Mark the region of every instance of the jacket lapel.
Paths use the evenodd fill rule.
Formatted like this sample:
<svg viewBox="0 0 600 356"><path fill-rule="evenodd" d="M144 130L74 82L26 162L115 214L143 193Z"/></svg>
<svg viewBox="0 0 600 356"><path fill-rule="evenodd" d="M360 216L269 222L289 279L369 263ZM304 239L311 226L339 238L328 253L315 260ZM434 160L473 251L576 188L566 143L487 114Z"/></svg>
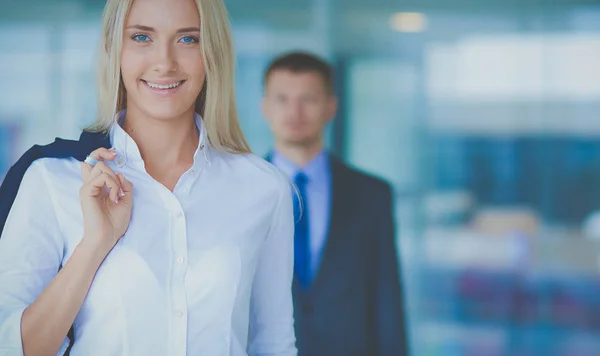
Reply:
<svg viewBox="0 0 600 356"><path fill-rule="evenodd" d="M332 280L339 277L339 262L344 256L345 237L349 234L351 227L348 218L351 214L353 207L351 203L351 193L350 183L345 173L345 167L338 159L330 155L329 159L331 170L331 190L332 194L331 199L331 210L328 231L319 267L314 278L310 291L317 292L327 286L333 287Z"/></svg>

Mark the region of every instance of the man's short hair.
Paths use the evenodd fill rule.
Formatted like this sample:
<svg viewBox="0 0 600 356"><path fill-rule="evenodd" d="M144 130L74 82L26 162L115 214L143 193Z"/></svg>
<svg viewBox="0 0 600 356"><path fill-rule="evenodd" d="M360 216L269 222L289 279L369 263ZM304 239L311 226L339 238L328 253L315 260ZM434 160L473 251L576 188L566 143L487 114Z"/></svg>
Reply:
<svg viewBox="0 0 600 356"><path fill-rule="evenodd" d="M265 88L270 75L275 71L280 70L288 70L295 73L315 72L321 76L328 93L333 94L334 92L334 83L333 68L324 60L312 54L304 52L291 52L282 55L274 59L268 67L264 76L264 82Z"/></svg>

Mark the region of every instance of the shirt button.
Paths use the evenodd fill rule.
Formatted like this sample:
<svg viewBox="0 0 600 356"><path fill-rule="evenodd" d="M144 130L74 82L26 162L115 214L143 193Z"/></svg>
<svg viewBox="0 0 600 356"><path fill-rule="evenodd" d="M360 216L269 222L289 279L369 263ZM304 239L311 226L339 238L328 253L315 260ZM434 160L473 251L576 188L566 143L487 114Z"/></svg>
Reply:
<svg viewBox="0 0 600 356"><path fill-rule="evenodd" d="M183 264L184 258L180 256L180 257L177 258L177 263L181 264L182 262Z"/></svg>
<svg viewBox="0 0 600 356"><path fill-rule="evenodd" d="M181 211L177 211L175 214L176 219L177 218L179 218L183 217L183 213Z"/></svg>
<svg viewBox="0 0 600 356"><path fill-rule="evenodd" d="M183 317L183 312L181 311L176 311L176 316L180 318Z"/></svg>
<svg viewBox="0 0 600 356"><path fill-rule="evenodd" d="M125 162L123 159L119 159L117 162L117 163L119 166L123 166Z"/></svg>

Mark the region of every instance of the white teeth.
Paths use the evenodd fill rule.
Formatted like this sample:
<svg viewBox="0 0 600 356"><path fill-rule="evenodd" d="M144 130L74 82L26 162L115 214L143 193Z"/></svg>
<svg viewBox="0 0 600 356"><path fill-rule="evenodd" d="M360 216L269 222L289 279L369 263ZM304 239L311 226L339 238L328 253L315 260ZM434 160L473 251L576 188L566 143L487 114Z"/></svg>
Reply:
<svg viewBox="0 0 600 356"><path fill-rule="evenodd" d="M149 86L156 89L171 89L179 86L184 81L179 81L181 82L178 82L166 85L152 83L150 82L146 82L148 85Z"/></svg>

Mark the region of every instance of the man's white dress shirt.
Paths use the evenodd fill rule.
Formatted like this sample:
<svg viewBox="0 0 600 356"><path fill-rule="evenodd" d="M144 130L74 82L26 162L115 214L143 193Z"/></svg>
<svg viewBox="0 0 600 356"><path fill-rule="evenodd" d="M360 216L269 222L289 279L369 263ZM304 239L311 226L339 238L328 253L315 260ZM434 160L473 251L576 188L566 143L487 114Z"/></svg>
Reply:
<svg viewBox="0 0 600 356"><path fill-rule="evenodd" d="M119 125L115 124L110 133L111 144L116 148L118 158L108 164L116 173L121 172L134 185L132 218L128 229L98 270L86 299L74 323L75 341L71 355L181 356L186 355L296 355L291 288L293 273L293 213L290 183L282 173L261 158L251 154L230 154L211 148L200 118L196 117L200 138L192 167L181 176L173 192L154 180L146 171L137 145ZM45 158L34 162L26 173L0 239L0 355L22 355L20 325L22 313L40 294L71 256L84 233L79 193L82 184L80 163L74 159ZM66 339L60 354L68 347Z"/></svg>

